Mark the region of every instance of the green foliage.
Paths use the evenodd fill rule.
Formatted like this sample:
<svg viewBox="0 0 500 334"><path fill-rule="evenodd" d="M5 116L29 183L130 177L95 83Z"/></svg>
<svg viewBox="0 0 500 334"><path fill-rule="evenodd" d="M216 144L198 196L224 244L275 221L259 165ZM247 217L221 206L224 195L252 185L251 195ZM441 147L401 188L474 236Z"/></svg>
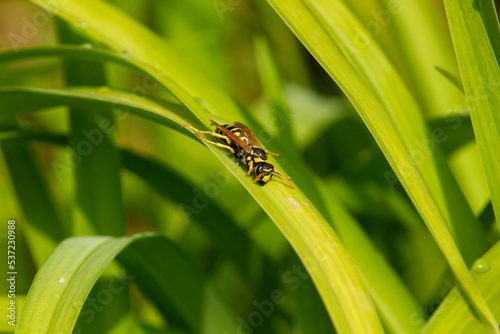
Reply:
<svg viewBox="0 0 500 334"><path fill-rule="evenodd" d="M422 1L409 3L395 0L346 1L342 0L192 1L77 1L31 0L36 6L19 15L19 30L7 32L9 44L0 53L0 173L6 181L2 187L2 233L11 234L7 222L15 219L16 253L16 273L15 320L17 333L238 333L459 333L499 332L500 294L497 283L500 260L498 224L494 224L500 208L500 117L499 25L493 2ZM254 182L226 149L202 144L183 124L208 131L211 118L223 124L239 121L248 125L266 148L282 155L268 158L280 174L291 177L294 189L275 176L265 187ZM2 306L11 304L10 286L2 289ZM47 40L55 34L58 43L35 46L34 40ZM12 325L0 323L1 331L12 331Z"/></svg>

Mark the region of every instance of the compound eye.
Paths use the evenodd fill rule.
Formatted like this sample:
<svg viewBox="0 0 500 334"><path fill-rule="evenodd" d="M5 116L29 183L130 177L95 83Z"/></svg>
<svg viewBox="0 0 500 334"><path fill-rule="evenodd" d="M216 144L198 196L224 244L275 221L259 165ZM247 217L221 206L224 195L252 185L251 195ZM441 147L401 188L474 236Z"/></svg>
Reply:
<svg viewBox="0 0 500 334"><path fill-rule="evenodd" d="M257 175L263 173L264 169L263 171L264 167L262 163L261 165L260 162L256 167L256 173Z"/></svg>

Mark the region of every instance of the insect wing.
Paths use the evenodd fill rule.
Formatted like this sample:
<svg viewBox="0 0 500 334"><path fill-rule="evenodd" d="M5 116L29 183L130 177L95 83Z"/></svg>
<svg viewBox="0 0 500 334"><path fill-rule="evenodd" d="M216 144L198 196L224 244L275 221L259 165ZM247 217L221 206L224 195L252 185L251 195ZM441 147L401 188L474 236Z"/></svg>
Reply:
<svg viewBox="0 0 500 334"><path fill-rule="evenodd" d="M247 126L240 122L235 122L234 125L242 130L247 137L248 137L251 144L251 145L256 146L261 146L259 142L252 132Z"/></svg>
<svg viewBox="0 0 500 334"><path fill-rule="evenodd" d="M251 149L248 144L243 141L239 137L229 130L223 126L219 124L213 120L211 120L211 124L212 124L222 133L226 136L237 145L247 152L247 153L251 151Z"/></svg>

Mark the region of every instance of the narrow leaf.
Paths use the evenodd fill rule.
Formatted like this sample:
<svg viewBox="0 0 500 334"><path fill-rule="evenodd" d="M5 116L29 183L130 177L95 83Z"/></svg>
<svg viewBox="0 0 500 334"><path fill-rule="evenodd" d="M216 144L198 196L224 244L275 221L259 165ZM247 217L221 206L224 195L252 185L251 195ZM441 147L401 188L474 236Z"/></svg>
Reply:
<svg viewBox="0 0 500 334"><path fill-rule="evenodd" d="M429 334L449 332L450 333L485 333L489 331L470 310L467 302L460 291L460 287L451 290L438 308L434 313L425 327L422 333ZM479 289L485 298L492 312L496 319L500 319L500 286L497 279L500 275L500 243L499 242L473 264L471 271L471 275Z"/></svg>
<svg viewBox="0 0 500 334"><path fill-rule="evenodd" d="M168 321L191 332L197 332L208 319L203 319L203 310L211 307L213 316L229 319L233 319L210 290L204 286L203 279L192 265L176 246L165 238L151 234L139 234L134 236L117 238L107 237L77 237L66 239L59 246L39 272L30 290L18 324L17 333L71 333L86 299L95 282L112 260L116 257L124 264L128 271L125 281L136 282L151 298ZM211 302L218 302L217 307ZM232 322L225 321L226 326Z"/></svg>
<svg viewBox="0 0 500 334"><path fill-rule="evenodd" d="M446 0L445 6L466 96L466 100L470 111L472 122L487 179L493 207L497 217L500 215L500 113L500 69L498 60L493 49L492 42L498 47L499 26L494 9L487 12L481 10L486 6L491 6L491 1L485 0L480 0L470 3ZM481 13L485 14L488 23L496 20L496 25L489 26L494 41L490 41ZM500 224L498 218L496 224Z"/></svg>
<svg viewBox="0 0 500 334"><path fill-rule="evenodd" d="M329 312L339 331L363 332L367 331L382 332L381 326L366 288L351 258L332 230L324 219L299 189L292 190L278 180L263 187L256 185L235 166L233 159L220 149L213 147L208 148L213 152L253 196L290 242L310 273ZM207 127L213 115L205 111L217 113L225 119L247 121L241 111L227 95L205 79L201 74L185 65L163 41L118 11L109 4L101 1L71 2L62 7L54 0L33 0L72 24L81 28L80 32L105 44L118 51L126 51L135 62L144 68L190 109ZM269 159L279 171L283 171L275 159ZM121 33L121 28L127 26L127 34Z"/></svg>
<svg viewBox="0 0 500 334"><path fill-rule="evenodd" d="M497 332L495 321L469 274L456 242L450 232L452 230L461 248L468 253L468 260L483 247L478 242L477 234L473 245L469 245L471 237L461 229L474 224L455 224L464 218L457 215L456 208L464 209L463 214L475 220L462 195L457 196L447 191L443 184L458 188L442 157L435 161L428 157L417 162L409 139L426 140L426 129L417 112L411 111L400 103L405 101L412 102L412 108L416 108L409 95L409 91L399 90L399 94L409 98L401 99L394 95L387 95L392 89L401 89L401 79L394 75L391 81L381 79L387 76L386 70L381 76L377 76L383 64L389 64L378 52L374 54L366 52L375 44L341 1L330 1L268 0L309 50L336 81L351 101L369 129L424 220L454 273L457 277L475 312ZM359 34L371 41L364 49L357 48L350 43ZM403 129L407 130L416 137L401 136ZM462 204L449 206L451 198ZM437 161L442 168L439 172L433 165ZM384 69L392 72L391 68L383 66ZM382 62L375 62L375 57ZM443 196L445 190L447 195Z"/></svg>

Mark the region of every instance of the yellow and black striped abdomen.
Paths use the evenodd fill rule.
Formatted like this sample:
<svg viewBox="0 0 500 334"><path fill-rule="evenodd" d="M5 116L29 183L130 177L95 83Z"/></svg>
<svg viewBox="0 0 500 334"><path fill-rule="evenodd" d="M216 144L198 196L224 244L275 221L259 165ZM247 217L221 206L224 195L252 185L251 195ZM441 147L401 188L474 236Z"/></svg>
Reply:
<svg viewBox="0 0 500 334"><path fill-rule="evenodd" d="M235 126L228 124L222 126L232 133L236 136L242 141L246 144L249 145L249 139L241 129ZM215 131L220 134L223 135L224 135L221 130L217 128ZM236 144L238 143L233 143Z"/></svg>
<svg viewBox="0 0 500 334"><path fill-rule="evenodd" d="M245 145L249 146L249 140L240 128L234 126L229 124L222 125L222 127L233 134L234 138L235 137L243 143L237 142L225 133L221 129L217 128L215 130L216 133L221 135L225 137L225 139L220 139L224 142L234 150L233 154L237 159L243 163L247 164L247 154L246 150L242 147L242 143Z"/></svg>

